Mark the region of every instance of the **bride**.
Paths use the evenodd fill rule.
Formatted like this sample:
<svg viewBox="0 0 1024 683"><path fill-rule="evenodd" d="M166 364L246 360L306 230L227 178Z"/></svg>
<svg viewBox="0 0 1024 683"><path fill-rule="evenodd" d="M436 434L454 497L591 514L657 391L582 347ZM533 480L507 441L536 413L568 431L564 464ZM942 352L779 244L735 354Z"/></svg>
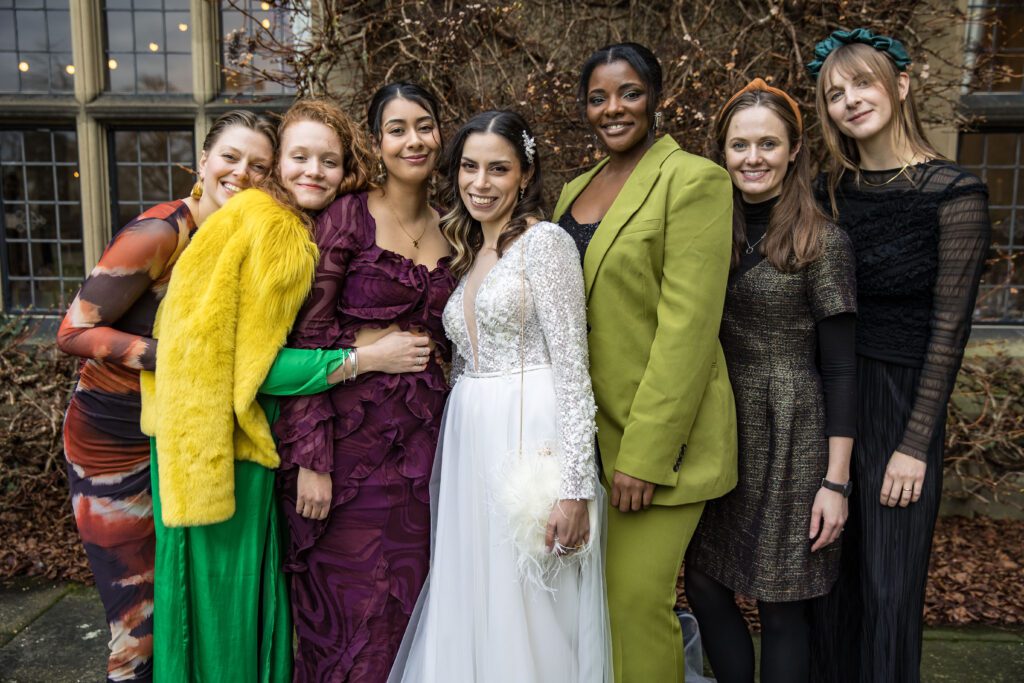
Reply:
<svg viewBox="0 0 1024 683"><path fill-rule="evenodd" d="M442 219L442 230L455 249L451 269L461 279L444 310L443 323L456 348L452 366L452 392L447 405L431 489L434 530L431 569L388 682L396 683L597 682L612 680L601 549L603 490L598 483L594 451L594 402L588 369L584 284L575 242L559 226L542 220L541 173L534 140L523 117L511 111L490 111L476 115L458 131L443 163L452 210ZM548 449L557 455L557 494L552 495L546 527L537 525L539 551L532 560L513 539L520 538L507 508L500 503L508 488L510 459Z"/></svg>

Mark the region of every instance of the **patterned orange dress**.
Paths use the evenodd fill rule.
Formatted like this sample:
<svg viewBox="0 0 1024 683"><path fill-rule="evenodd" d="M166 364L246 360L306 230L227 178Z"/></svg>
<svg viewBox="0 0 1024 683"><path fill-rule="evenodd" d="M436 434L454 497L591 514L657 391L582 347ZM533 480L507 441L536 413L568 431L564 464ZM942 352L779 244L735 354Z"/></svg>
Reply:
<svg viewBox="0 0 1024 683"><path fill-rule="evenodd" d="M82 359L79 382L68 406L64 424L64 445L75 518L103 602L111 632L108 680L125 681L152 680L152 651L153 571L155 544L150 476L150 442L138 426L141 408L139 371L155 369L157 342L151 337L155 314L169 282L174 265L197 227L185 201L178 200L155 206L131 221L115 235L69 308L57 334L59 348Z"/></svg>

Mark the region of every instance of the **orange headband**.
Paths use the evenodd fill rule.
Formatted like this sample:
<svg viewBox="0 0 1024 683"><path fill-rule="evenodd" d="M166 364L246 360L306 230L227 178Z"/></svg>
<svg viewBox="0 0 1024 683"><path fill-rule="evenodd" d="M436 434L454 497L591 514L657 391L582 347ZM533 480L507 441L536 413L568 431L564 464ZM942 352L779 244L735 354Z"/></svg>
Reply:
<svg viewBox="0 0 1024 683"><path fill-rule="evenodd" d="M798 104L787 93L780 89L770 86L762 78L756 78L732 96L725 104L720 111L719 116L736 100L742 95L748 92L757 91L762 91L771 93L784 99L794 113L796 119L798 135L802 135L803 129L802 118Z"/></svg>

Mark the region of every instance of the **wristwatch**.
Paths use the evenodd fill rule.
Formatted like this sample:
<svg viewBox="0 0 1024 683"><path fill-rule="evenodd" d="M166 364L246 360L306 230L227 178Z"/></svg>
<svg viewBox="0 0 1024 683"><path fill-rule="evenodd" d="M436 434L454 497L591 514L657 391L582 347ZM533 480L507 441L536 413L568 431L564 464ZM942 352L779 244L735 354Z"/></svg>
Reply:
<svg viewBox="0 0 1024 683"><path fill-rule="evenodd" d="M851 480L844 484L840 484L832 482L825 478L823 478L821 482L821 487L842 494L844 498L848 498L852 491L853 484Z"/></svg>

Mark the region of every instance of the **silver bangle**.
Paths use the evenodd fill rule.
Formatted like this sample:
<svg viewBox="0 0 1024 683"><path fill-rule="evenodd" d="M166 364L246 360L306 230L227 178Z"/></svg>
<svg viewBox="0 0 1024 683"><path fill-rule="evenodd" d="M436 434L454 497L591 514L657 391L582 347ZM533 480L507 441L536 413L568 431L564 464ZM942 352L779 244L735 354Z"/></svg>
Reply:
<svg viewBox="0 0 1024 683"><path fill-rule="evenodd" d="M352 348L350 354L352 370L350 376L346 379L353 380L357 377L358 373L358 353L356 348Z"/></svg>

